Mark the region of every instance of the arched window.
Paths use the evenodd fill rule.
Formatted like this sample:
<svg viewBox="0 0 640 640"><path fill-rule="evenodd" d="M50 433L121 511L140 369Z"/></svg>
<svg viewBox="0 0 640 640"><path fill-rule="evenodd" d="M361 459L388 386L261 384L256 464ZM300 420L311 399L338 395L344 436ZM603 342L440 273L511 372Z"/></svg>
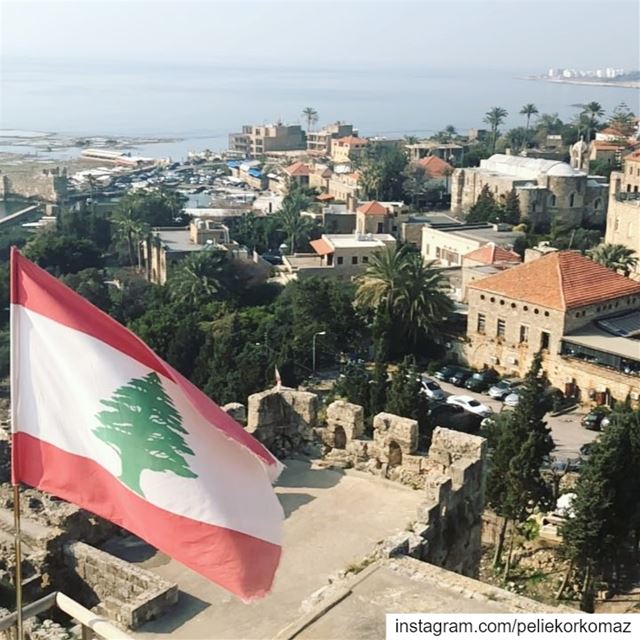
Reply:
<svg viewBox="0 0 640 640"><path fill-rule="evenodd" d="M600 200L599 198L594 201L594 209L596 210L600 209L601 205L601 198Z"/></svg>
<svg viewBox="0 0 640 640"><path fill-rule="evenodd" d="M550 206L555 208L557 200L555 195L553 194L551 194L549 200Z"/></svg>
<svg viewBox="0 0 640 640"><path fill-rule="evenodd" d="M573 193L570 195L569 202L569 207L574 207L575 205L575 193Z"/></svg>

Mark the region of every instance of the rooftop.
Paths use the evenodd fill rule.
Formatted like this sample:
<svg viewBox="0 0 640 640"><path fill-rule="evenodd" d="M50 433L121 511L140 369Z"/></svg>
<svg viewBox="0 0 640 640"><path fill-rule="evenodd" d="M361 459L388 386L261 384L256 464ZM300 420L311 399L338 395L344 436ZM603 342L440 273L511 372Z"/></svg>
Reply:
<svg viewBox="0 0 640 640"><path fill-rule="evenodd" d="M306 164L302 162L295 162L285 168L285 172L292 177L309 176L311 172L310 167Z"/></svg>
<svg viewBox="0 0 640 640"><path fill-rule="evenodd" d="M313 640L336 638L343 640L368 640L382 637L384 625L384 612L393 612L431 614L453 614L457 613L490 615L516 613L568 613L568 608L545 605L507 591L409 557L378 561L350 579L347 585L338 592L330 593L313 608L276 636L276 640L295 637L300 639Z"/></svg>
<svg viewBox="0 0 640 640"><path fill-rule="evenodd" d="M490 158L481 161L479 171L484 171L511 176L522 179L537 180L539 176L544 175L555 177L561 176L572 177L584 176L584 173L572 168L569 164L560 161L500 154L494 154Z"/></svg>
<svg viewBox="0 0 640 640"><path fill-rule="evenodd" d="M419 165L424 168L429 177L436 178L443 177L450 174L453 170L453 166L436 156L428 156L418 161Z"/></svg>
<svg viewBox="0 0 640 640"><path fill-rule="evenodd" d="M513 251L505 249L496 245L495 243L489 241L485 246L470 252L463 256L463 258L489 265L499 262L521 262L522 260L521 256Z"/></svg>
<svg viewBox="0 0 640 640"><path fill-rule="evenodd" d="M200 251L204 249L206 245L200 245L192 243L190 239L190 234L189 227L170 228L165 227L161 228L156 228L152 229L154 236L158 237L168 252L185 252Z"/></svg>
<svg viewBox="0 0 640 640"><path fill-rule="evenodd" d="M633 294L640 295L640 283L635 282L573 251L558 251L473 283L470 288L486 291L550 308L564 311Z"/></svg>
<svg viewBox="0 0 640 640"><path fill-rule="evenodd" d="M494 242L496 244L501 246L512 245L517 238L523 236L524 232L516 232L511 229L507 230L502 230L492 225L486 227L466 228L461 229L451 228L442 230L464 238L473 240L482 243Z"/></svg>
<svg viewBox="0 0 640 640"><path fill-rule="evenodd" d="M346 136L336 140L333 144L337 143L341 145L365 145L369 143L368 139L355 136Z"/></svg>
<svg viewBox="0 0 640 640"><path fill-rule="evenodd" d="M564 336L562 340L587 348L612 354L630 360L640 361L640 311L636 310L624 315L593 322Z"/></svg>
<svg viewBox="0 0 640 640"><path fill-rule="evenodd" d="M362 204L358 207L357 211L366 215L384 215L388 213L388 211L386 207L377 201L370 201Z"/></svg>
<svg viewBox="0 0 640 640"><path fill-rule="evenodd" d="M335 249L342 248L351 248L362 247L381 248L389 244L395 244L396 240L394 236L390 234L325 234L322 238L331 244Z"/></svg>

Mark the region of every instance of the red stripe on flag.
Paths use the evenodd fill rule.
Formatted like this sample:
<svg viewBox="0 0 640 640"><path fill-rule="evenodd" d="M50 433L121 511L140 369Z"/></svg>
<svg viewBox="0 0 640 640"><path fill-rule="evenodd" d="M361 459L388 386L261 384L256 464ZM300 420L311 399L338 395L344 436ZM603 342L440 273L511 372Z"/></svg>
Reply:
<svg viewBox="0 0 640 640"><path fill-rule="evenodd" d="M249 535L229 529L205 523L171 513L155 506L130 490L98 464L87 458L69 453L27 434L18 432L13 435L13 447L16 452L17 467L14 471L18 480L80 506L124 528L213 582L246 600L263 596L269 592L281 554L281 547Z"/></svg>
<svg viewBox="0 0 640 640"><path fill-rule="evenodd" d="M141 340L133 333L51 275L24 257L12 246L11 257L11 302L40 314L71 329L90 335L164 376L178 385L206 421L238 442L275 470L272 476L277 475L279 468L277 459L260 443L248 433L206 395L159 357Z"/></svg>
<svg viewBox="0 0 640 640"><path fill-rule="evenodd" d="M11 255L11 303L20 305L72 329L79 331L100 340L168 378L173 379L165 364L146 344L130 331L44 270L22 256L16 248L12 246Z"/></svg>

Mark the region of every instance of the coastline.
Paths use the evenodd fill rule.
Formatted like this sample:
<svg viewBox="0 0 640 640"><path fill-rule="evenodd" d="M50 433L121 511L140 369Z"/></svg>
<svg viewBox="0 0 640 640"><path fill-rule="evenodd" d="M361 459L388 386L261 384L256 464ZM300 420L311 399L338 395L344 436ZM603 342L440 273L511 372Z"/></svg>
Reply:
<svg viewBox="0 0 640 640"><path fill-rule="evenodd" d="M640 81L612 81L594 80L567 78L558 79L554 78L525 76L518 79L534 81L541 81L554 84L568 84L588 86L600 86L604 87L640 89Z"/></svg>

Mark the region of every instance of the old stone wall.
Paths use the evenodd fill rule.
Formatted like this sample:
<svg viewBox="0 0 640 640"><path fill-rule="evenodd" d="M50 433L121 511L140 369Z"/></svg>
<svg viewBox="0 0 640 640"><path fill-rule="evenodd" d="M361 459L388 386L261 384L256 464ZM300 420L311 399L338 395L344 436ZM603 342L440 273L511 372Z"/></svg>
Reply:
<svg viewBox="0 0 640 640"><path fill-rule="evenodd" d="M255 437L275 455L281 458L298 451L303 451L314 439L313 429L317 426L318 398L315 394L283 387L276 387L249 396L248 402L246 430Z"/></svg>
<svg viewBox="0 0 640 640"><path fill-rule="evenodd" d="M342 401L337 401L328 406L326 427L317 430L326 447L325 462L341 467L350 466L410 485L423 493L424 499L419 508L415 522L407 529L381 542L373 553L372 558L408 555L466 575L476 575L481 554L482 517L484 506L484 480L486 449L486 441L482 438L443 428L435 428L428 454L418 452L418 425L416 421L383 412L374 417L373 436L370 440L361 434L361 407Z"/></svg>
<svg viewBox="0 0 640 640"><path fill-rule="evenodd" d="M41 173L27 172L16 172L0 176L0 200L13 196L24 198L42 200L46 202L57 203L64 199L66 195L68 182L65 170L61 171L56 168L51 170L45 169Z"/></svg>
<svg viewBox="0 0 640 640"><path fill-rule="evenodd" d="M65 546L64 553L67 566L74 575L85 584L85 588L92 590L99 600L94 610L124 627L136 629L146 622L162 614L178 600L178 589L176 584L169 583L155 574L82 542L75 542Z"/></svg>

